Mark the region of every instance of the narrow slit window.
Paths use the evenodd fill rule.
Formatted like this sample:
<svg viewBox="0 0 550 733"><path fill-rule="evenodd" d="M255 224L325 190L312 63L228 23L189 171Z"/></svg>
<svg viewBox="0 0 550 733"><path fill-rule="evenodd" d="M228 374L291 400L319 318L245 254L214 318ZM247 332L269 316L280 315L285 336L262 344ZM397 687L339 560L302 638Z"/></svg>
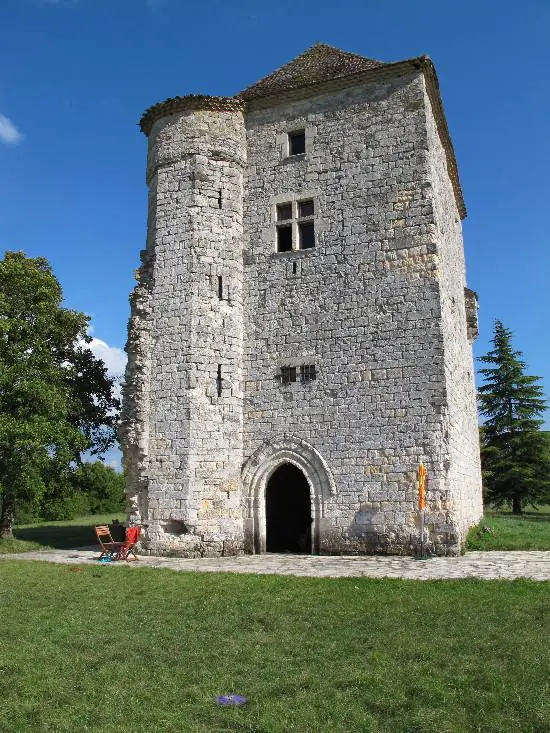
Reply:
<svg viewBox="0 0 550 733"><path fill-rule="evenodd" d="M305 154L305 130L298 130L293 132L289 133L289 155L291 156Z"/></svg>
<svg viewBox="0 0 550 733"><path fill-rule="evenodd" d="M222 209L222 189L219 189L218 196L218 208L221 209Z"/></svg>
<svg viewBox="0 0 550 733"><path fill-rule="evenodd" d="M218 296L219 300L223 300L223 278L220 274L218 277Z"/></svg>
<svg viewBox="0 0 550 733"><path fill-rule="evenodd" d="M296 274L297 272L297 263L295 262L293 262L292 269L293 274Z"/></svg>
<svg viewBox="0 0 550 733"><path fill-rule="evenodd" d="M217 380L216 378L217 386L217 394L219 398L222 394L222 365L218 363L217 372Z"/></svg>
<svg viewBox="0 0 550 733"><path fill-rule="evenodd" d="M284 366L286 367L281 367L281 384L287 384L291 383L296 382L297 372L296 367Z"/></svg>
<svg viewBox="0 0 550 733"><path fill-rule="evenodd" d="M315 365L301 365L301 381L304 383L310 382L316 380L316 369Z"/></svg>

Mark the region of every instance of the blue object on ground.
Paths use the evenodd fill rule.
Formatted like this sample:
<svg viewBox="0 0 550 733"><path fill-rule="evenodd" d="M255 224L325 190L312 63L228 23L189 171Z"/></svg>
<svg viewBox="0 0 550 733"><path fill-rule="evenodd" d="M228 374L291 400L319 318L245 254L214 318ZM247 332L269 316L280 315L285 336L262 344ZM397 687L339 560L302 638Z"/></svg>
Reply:
<svg viewBox="0 0 550 733"><path fill-rule="evenodd" d="M239 695L232 694L230 695L225 695L216 697L216 701L219 705L226 706L239 706L247 704L247 698Z"/></svg>

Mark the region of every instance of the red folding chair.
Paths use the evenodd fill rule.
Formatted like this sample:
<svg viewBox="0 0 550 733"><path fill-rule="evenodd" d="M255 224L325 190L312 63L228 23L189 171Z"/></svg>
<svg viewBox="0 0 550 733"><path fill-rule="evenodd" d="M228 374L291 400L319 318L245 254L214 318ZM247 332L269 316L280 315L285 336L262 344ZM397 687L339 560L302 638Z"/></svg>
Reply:
<svg viewBox="0 0 550 733"><path fill-rule="evenodd" d="M137 526L126 528L126 538L119 550L115 559L128 561L139 560L134 550L134 548L138 541L141 533L141 527ZM133 555L133 558L130 558L129 555Z"/></svg>

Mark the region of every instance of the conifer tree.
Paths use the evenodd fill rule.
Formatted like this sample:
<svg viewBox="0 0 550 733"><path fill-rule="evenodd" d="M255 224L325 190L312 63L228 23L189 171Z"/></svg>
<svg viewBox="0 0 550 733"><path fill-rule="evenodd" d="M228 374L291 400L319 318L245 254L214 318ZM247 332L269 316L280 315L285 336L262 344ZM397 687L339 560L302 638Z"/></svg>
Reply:
<svg viewBox="0 0 550 733"><path fill-rule="evenodd" d="M511 504L513 513L520 514L525 504L542 499L547 492L550 479L545 435L541 430L546 403L539 377L526 375L521 353L512 348L512 333L500 321L496 321L492 343L494 348L478 360L487 366L479 370L484 380L478 395L481 414L485 419L480 431L481 439L481 455L486 498L495 505Z"/></svg>

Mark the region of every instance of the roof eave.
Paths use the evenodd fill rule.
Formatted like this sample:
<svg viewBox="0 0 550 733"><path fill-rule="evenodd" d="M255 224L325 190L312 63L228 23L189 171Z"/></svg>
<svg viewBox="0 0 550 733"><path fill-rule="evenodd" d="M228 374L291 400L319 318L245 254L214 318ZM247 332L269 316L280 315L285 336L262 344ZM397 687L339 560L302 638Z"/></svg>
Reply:
<svg viewBox="0 0 550 733"><path fill-rule="evenodd" d="M438 81L434 66L430 58L426 55L396 62L387 63L382 66L351 73L331 79L296 87L283 91L246 96L246 91L236 95L236 99L242 99L245 103L247 109L270 106L279 99L284 100L321 93L336 85L352 86L356 83L382 77L402 76L407 73L423 72L426 80L426 86L438 132L445 153L449 175L452 184L458 211L461 219L465 218L467 214L459 177L457 161L446 119Z"/></svg>

